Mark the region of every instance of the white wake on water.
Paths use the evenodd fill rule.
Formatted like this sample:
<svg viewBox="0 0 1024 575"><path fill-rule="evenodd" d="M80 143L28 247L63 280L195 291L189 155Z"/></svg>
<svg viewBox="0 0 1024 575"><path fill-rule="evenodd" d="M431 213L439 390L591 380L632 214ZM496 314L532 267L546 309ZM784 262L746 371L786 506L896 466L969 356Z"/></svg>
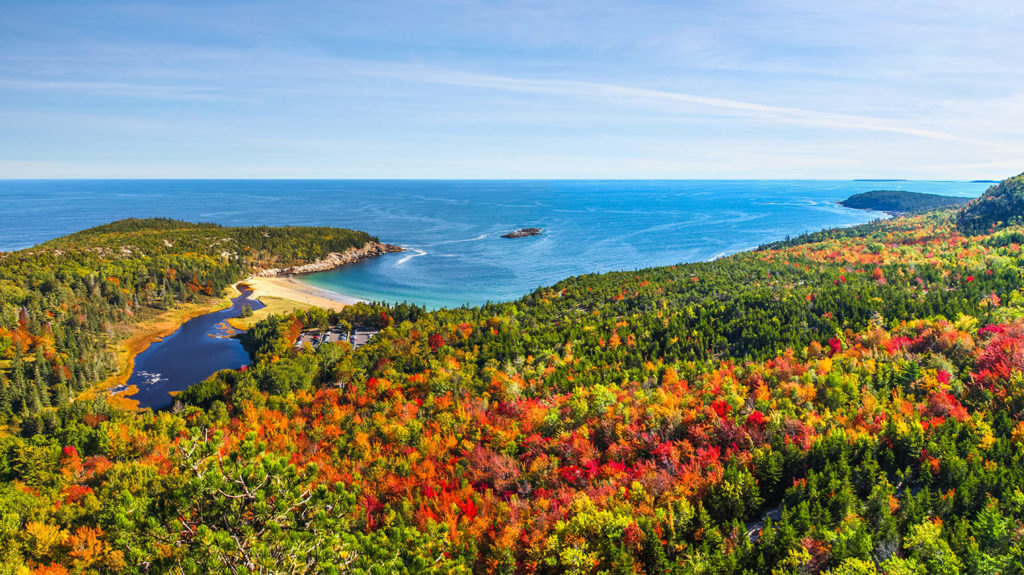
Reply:
<svg viewBox="0 0 1024 575"><path fill-rule="evenodd" d="M450 240L438 242L429 245L432 246L442 245L449 244L458 243L473 242L482 240L487 238L487 234L481 234L473 238L464 239L456 240Z"/></svg>

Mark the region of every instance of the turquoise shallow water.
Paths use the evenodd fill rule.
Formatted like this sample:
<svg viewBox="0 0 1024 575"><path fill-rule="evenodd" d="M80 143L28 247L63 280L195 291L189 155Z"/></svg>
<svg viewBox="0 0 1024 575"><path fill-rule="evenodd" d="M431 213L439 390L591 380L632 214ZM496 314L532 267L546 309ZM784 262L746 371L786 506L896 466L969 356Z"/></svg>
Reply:
<svg viewBox="0 0 1024 575"><path fill-rule="evenodd" d="M81 180L28 181L0 180L0 197L5 225L0 227L0 250L23 248L67 233L123 217L163 216L233 225L327 225L362 229L409 250L333 271L302 277L309 284L364 299L415 302L432 308L514 299L538 287L576 274L632 269L710 259L804 232L871 221L882 214L846 209L834 203L855 193L877 189L893 189L976 197L990 185L983 183L912 181L431 181ZM503 232L533 226L545 228L544 236L511 240L499 237Z"/></svg>

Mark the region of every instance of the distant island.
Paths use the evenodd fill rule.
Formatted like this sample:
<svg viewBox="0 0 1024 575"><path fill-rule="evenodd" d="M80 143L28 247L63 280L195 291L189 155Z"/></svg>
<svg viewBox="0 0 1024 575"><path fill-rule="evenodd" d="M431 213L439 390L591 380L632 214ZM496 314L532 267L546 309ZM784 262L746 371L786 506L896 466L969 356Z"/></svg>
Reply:
<svg viewBox="0 0 1024 575"><path fill-rule="evenodd" d="M881 211L896 215L925 212L945 208L960 206L969 202L971 198L903 191L883 190L877 190L868 192L856 194L838 203L849 208Z"/></svg>
<svg viewBox="0 0 1024 575"><path fill-rule="evenodd" d="M520 238L532 236L541 235L543 228L538 228L532 227L530 228L523 228L519 230L505 234L500 237L504 238Z"/></svg>

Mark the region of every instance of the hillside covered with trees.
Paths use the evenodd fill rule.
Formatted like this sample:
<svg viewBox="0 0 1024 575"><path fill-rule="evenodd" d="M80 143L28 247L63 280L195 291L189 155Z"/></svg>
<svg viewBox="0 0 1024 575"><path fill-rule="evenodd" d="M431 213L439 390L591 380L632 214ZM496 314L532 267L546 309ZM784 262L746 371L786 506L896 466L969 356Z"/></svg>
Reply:
<svg viewBox="0 0 1024 575"><path fill-rule="evenodd" d="M179 396L184 407L160 413L122 410L104 402L51 402L40 425L34 410L9 412L0 455L0 572L75 573L838 573L1014 573L1024 569L1024 262L1018 226L964 235L961 214L945 211L819 233L710 262L571 278L512 302L428 313L414 306L355 305L338 312L315 310L268 318L246 334L255 359L245 371L222 371ZM380 335L355 351L345 342L298 349L293 344L302 330L341 321L381 327ZM80 297L119 310L117 290L93 290L85 283ZM209 256L208 282L237 264ZM67 263L50 254L40 269L61 278ZM142 251L163 245L157 232L118 230L150 237ZM121 252L114 239L82 253ZM26 293L47 293L29 279L16 284ZM71 235L48 249L80 245ZM121 266L143 257L130 249ZM216 233L199 227L185 235Z"/></svg>
<svg viewBox="0 0 1024 575"><path fill-rule="evenodd" d="M1022 223L1021 219L1024 215L1024 173L990 187L980 198L973 201L964 209L957 214L957 227L966 234L978 234L995 231L1004 227Z"/></svg>

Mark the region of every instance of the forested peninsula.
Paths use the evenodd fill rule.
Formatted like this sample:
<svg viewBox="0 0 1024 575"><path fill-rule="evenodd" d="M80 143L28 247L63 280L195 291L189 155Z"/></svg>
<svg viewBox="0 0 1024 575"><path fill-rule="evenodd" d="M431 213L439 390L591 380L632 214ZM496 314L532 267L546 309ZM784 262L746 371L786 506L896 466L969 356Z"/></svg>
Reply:
<svg viewBox="0 0 1024 575"><path fill-rule="evenodd" d="M969 202L970 198L916 192L885 190L876 190L857 194L839 202L843 206L856 209L865 209L885 212L896 215L912 213L920 213L934 210L961 206Z"/></svg>
<svg viewBox="0 0 1024 575"><path fill-rule="evenodd" d="M152 220L117 223L0 258L0 387L5 428L0 439L0 573L1013 573L1024 564L1024 230L1019 226L1022 176L998 184L964 207L811 234L710 262L570 278L511 302L429 313L417 307L356 304L335 313L316 309L269 317L248 331L254 362L244 371L224 370L179 396L183 408L160 412L127 410L100 397L73 401L73 390L103 377L105 347L144 306L171 306L218 290L253 266L288 267L371 239L356 232L204 227ZM381 333L354 351L346 340L313 348L293 345L303 330L342 322L379 327Z"/></svg>

